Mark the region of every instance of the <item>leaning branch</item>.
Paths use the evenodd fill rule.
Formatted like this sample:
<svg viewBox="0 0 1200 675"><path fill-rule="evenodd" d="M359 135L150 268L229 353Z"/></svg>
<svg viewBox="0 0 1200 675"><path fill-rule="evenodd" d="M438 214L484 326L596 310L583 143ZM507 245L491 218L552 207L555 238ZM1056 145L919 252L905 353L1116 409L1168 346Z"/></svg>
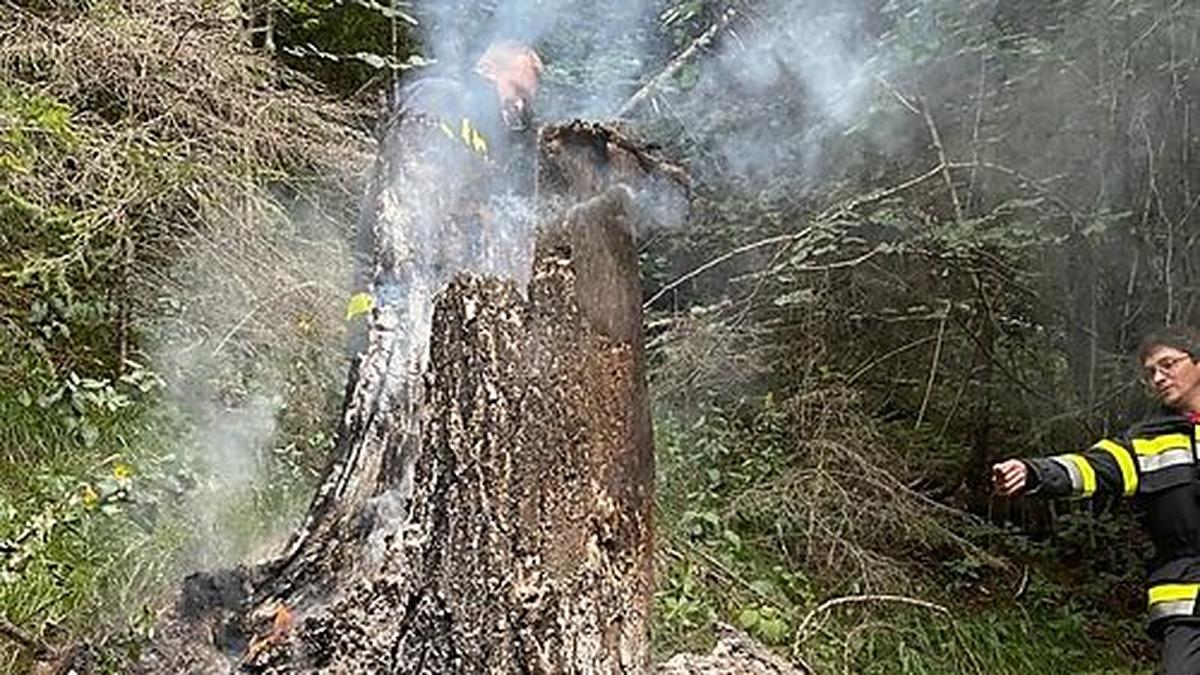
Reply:
<svg viewBox="0 0 1200 675"><path fill-rule="evenodd" d="M704 48L730 23L736 14L734 8L728 8L718 21L711 26L685 49L667 64L667 66L630 97L622 107L614 114L614 118L619 119L627 117L636 107L664 82L673 76L695 53Z"/></svg>
<svg viewBox="0 0 1200 675"><path fill-rule="evenodd" d="M643 310L648 309L659 299L682 284L719 265L741 254L774 244L794 242L810 235L814 228L810 226L798 232L771 237L739 247L710 260L666 285L643 303ZM927 172L902 183L862 196L854 198L830 208L814 219L818 223L827 223L850 213L861 206L882 200L916 186L939 175L947 165L940 163ZM856 265L879 253L880 249L876 248L861 256L852 260L823 266L802 269L799 271L823 271Z"/></svg>

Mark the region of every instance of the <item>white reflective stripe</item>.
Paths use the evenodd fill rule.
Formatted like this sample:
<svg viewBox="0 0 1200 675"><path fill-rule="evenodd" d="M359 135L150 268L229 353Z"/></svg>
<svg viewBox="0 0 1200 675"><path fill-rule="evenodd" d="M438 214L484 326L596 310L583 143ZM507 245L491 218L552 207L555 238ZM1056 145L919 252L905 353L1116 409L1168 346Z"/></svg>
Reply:
<svg viewBox="0 0 1200 675"><path fill-rule="evenodd" d="M1148 617L1151 622L1169 617L1180 616L1194 616L1194 611L1195 599L1156 603L1150 606L1148 613Z"/></svg>
<svg viewBox="0 0 1200 675"><path fill-rule="evenodd" d="M1054 456L1049 458L1052 461L1064 468L1068 473L1073 493L1080 494L1085 493L1085 482L1078 465L1074 462L1064 456Z"/></svg>
<svg viewBox="0 0 1200 675"><path fill-rule="evenodd" d="M1190 448L1181 447L1167 450L1159 454L1137 456L1138 465L1140 470L1143 474L1175 466L1191 464L1193 460Z"/></svg>

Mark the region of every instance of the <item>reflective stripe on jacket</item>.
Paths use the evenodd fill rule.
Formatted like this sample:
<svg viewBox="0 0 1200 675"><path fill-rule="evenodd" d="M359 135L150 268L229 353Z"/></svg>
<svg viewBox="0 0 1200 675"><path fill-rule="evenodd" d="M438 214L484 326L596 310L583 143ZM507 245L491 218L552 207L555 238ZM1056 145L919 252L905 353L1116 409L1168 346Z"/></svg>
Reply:
<svg viewBox="0 0 1200 675"><path fill-rule="evenodd" d="M1030 495L1057 498L1086 498L1096 496L1130 497L1139 520L1154 544L1156 555L1152 563L1148 588L1149 629L1156 636L1170 622L1183 620L1199 622L1197 596L1200 591L1200 482L1198 456L1200 425L1194 424L1188 416L1171 414L1135 425L1121 437L1101 440L1085 451L1023 461L1030 470Z"/></svg>

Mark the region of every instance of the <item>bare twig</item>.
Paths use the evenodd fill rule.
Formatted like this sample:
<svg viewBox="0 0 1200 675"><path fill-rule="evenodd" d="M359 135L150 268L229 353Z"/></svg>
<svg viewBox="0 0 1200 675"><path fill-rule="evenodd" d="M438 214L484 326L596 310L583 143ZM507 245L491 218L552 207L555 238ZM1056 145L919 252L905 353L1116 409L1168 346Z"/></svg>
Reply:
<svg viewBox="0 0 1200 675"><path fill-rule="evenodd" d="M906 181L891 187L878 190L867 195L853 198L822 213L818 220L820 222L830 220L846 214L864 205L880 201L912 188L940 174L945 168L941 163L922 174Z"/></svg>
<svg viewBox="0 0 1200 675"><path fill-rule="evenodd" d="M984 161L976 162L955 162L948 165L948 169L984 169L1006 175L1030 186L1054 203L1063 213L1071 219L1073 223L1078 223L1081 219L1075 207L1061 197L1052 192L1042 184L1046 180L1030 176L1006 166Z"/></svg>
<svg viewBox="0 0 1200 675"><path fill-rule="evenodd" d="M897 99L903 107L915 115L921 115L920 110L906 97L888 81L881 76L875 74L875 79Z"/></svg>
<svg viewBox="0 0 1200 675"><path fill-rule="evenodd" d="M949 617L951 613L946 607L932 602L910 597L890 594L866 594L864 595L844 596L825 601L812 610L804 617L796 631L796 641L797 645L803 642L808 625L819 615L838 606L850 604L859 604L885 602L907 604L932 610Z"/></svg>
<svg viewBox="0 0 1200 675"><path fill-rule="evenodd" d="M973 124L971 145L972 151L972 159L976 164L980 161L979 146L980 133L983 114L987 68L987 54L980 54L980 63L979 83L976 98L976 107ZM968 182L968 198L974 200L976 185L977 170L972 168Z"/></svg>
<svg viewBox="0 0 1200 675"><path fill-rule="evenodd" d="M931 139L937 153L939 162L943 169L942 174L953 204L956 223L961 223L963 218L962 206L950 170L946 152L937 127L929 110L928 102L923 102L922 109L924 118L930 133Z"/></svg>
<svg viewBox="0 0 1200 675"><path fill-rule="evenodd" d="M934 340L934 336L927 336L910 343L903 345L867 362L856 370L847 381L847 386L852 386L855 382L872 369L879 364L897 356Z"/></svg>
<svg viewBox="0 0 1200 675"><path fill-rule="evenodd" d="M807 236L813 231L812 226L797 232L771 237L744 245L710 260L673 281L665 286L643 303L643 309L647 309L663 296L681 285L707 271L739 255L770 245L794 242Z"/></svg>
<svg viewBox="0 0 1200 675"><path fill-rule="evenodd" d="M266 307L275 303L281 296L318 285L317 281L307 281L278 291L256 305L233 326L226 333L214 348L211 355L215 356L218 355L227 342L259 311Z"/></svg>
<svg viewBox="0 0 1200 675"><path fill-rule="evenodd" d="M951 311L951 302L947 300L939 325L933 356L923 398L914 427L919 428L924 419L930 400L940 359L946 325Z"/></svg>
<svg viewBox="0 0 1200 675"><path fill-rule="evenodd" d="M810 235L815 228L811 226L797 232L771 237L742 246L712 259L666 285L643 303L643 309L647 309L663 296L681 285L707 271L739 255L770 245L794 242ZM916 186L938 175L944 170L945 165L939 164L923 174L902 183L851 199L824 211L815 220L819 223L828 222L848 213L864 205L882 200ZM800 268L800 271L823 271L859 264L879 253L880 249L876 248L858 258L829 265Z"/></svg>
<svg viewBox="0 0 1200 675"><path fill-rule="evenodd" d="M1014 600L1020 599L1024 594L1028 586L1029 574L1029 567L1025 565L1022 569L1022 576L1018 585L1018 586L1013 595Z"/></svg>

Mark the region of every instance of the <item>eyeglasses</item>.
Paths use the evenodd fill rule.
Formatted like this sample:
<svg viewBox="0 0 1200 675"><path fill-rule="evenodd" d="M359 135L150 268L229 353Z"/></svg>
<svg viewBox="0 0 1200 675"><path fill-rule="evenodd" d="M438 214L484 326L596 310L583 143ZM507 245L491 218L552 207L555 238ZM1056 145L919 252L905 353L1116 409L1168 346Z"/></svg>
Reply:
<svg viewBox="0 0 1200 675"><path fill-rule="evenodd" d="M1191 358L1187 355L1173 357L1164 357L1155 362L1142 368L1140 375L1140 379L1145 383L1152 383L1157 373L1160 371L1165 374L1169 375L1174 368L1179 364Z"/></svg>

